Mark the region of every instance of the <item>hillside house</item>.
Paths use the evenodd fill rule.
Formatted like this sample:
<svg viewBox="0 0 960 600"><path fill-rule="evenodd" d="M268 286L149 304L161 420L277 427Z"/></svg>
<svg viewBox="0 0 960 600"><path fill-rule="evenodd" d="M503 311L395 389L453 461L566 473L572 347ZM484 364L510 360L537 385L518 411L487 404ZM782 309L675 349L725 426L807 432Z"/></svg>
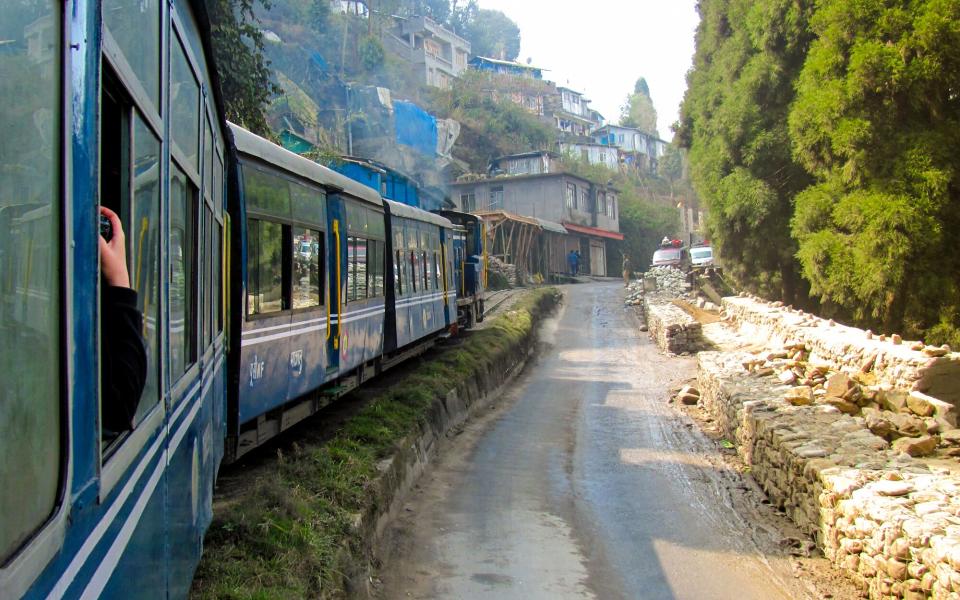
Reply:
<svg viewBox="0 0 960 600"><path fill-rule="evenodd" d="M667 143L657 137L641 131L635 128L612 125L605 125L593 131L593 137L596 143L617 148L620 152L620 162L645 173L651 173L656 171L659 159L663 156Z"/></svg>
<svg viewBox="0 0 960 600"><path fill-rule="evenodd" d="M469 42L427 17L423 16L403 17L395 16L393 28L384 35L382 39L385 50L422 70L425 85L446 89L450 88L453 80L459 77L468 67L468 59L471 47Z"/></svg>
<svg viewBox="0 0 960 600"><path fill-rule="evenodd" d="M589 108L589 100L581 93L565 87L557 86L557 93L547 107L547 111L557 129L568 137L587 138L595 127L594 114L599 114Z"/></svg>
<svg viewBox="0 0 960 600"><path fill-rule="evenodd" d="M536 151L499 157L491 161L488 171L492 175L502 174L513 175L528 175L554 173L560 171L559 156L555 153L544 151Z"/></svg>
<svg viewBox="0 0 960 600"><path fill-rule="evenodd" d="M546 268L549 273L564 273L566 269L566 254L571 250L580 250L582 267L586 273L602 276L607 274L608 241L624 239L619 230L619 210L617 192L614 188L563 172L542 172L507 176L488 177L478 180L458 182L450 185L451 198L459 210L480 214L496 212L536 219L563 226L567 233L560 237L560 243L546 252ZM529 163L531 156L522 159L517 156L501 158L501 165L521 164L521 159L533 170L545 165L543 159Z"/></svg>
<svg viewBox="0 0 960 600"><path fill-rule="evenodd" d="M332 10L341 14L356 16L365 18L369 17L369 9L365 0L330 0L330 5Z"/></svg>
<svg viewBox="0 0 960 600"><path fill-rule="evenodd" d="M524 78L542 80L542 74L545 69L531 65L510 61L486 57L476 56L469 60L469 66L473 69L484 72L502 75L507 75Z"/></svg>
<svg viewBox="0 0 960 600"><path fill-rule="evenodd" d="M562 155L569 155L573 158L578 159L591 164L604 166L616 172L619 167L619 152L617 148L612 148L603 144L588 142L560 142L559 147Z"/></svg>

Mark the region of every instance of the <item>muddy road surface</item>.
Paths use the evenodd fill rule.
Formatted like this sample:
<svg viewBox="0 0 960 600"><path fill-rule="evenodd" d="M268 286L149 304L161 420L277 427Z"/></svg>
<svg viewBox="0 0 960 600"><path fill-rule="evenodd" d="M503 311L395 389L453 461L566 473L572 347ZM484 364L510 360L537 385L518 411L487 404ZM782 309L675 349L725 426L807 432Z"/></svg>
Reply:
<svg viewBox="0 0 960 600"><path fill-rule="evenodd" d="M383 599L431 598L566 599L574 598L703 599L773 600L824 596L809 571L784 548L791 544L774 511L761 504L762 498L728 462L715 442L701 433L692 420L667 401L672 390L695 375L694 357L665 357L639 328L636 314L623 306L623 284L599 283L566 287L563 308L541 331L542 352L492 410L473 421L443 449L441 458L410 494L406 507L385 534L377 593Z"/></svg>

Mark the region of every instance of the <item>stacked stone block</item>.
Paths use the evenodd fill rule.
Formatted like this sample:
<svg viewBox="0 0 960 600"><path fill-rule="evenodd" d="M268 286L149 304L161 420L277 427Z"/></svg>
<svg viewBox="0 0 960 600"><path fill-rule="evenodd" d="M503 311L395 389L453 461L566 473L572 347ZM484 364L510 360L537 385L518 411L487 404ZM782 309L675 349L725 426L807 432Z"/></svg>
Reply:
<svg viewBox="0 0 960 600"><path fill-rule="evenodd" d="M879 383L902 389L921 392L960 407L960 353L951 352L948 347L926 346L919 342L904 341L896 334L882 335L842 325L784 306L778 302L770 303L747 296L723 298L722 305L724 313L747 337L776 346L793 341L805 344L811 351L811 360L829 363L839 370L854 373L867 367L875 374Z"/></svg>
<svg viewBox="0 0 960 600"><path fill-rule="evenodd" d="M960 478L953 469L930 465L893 450L887 441L871 433L862 417L847 416L831 405L794 406L783 399L783 387L769 378L746 372L743 365L746 355L703 352L698 355L700 399L728 438L735 441L751 472L772 501L814 539L834 565L858 579L871 598L960 598Z"/></svg>
<svg viewBox="0 0 960 600"><path fill-rule="evenodd" d="M661 351L670 353L679 354L686 352L694 352L701 348L703 341L701 324L695 319L679 307L671 303L658 303L648 298L644 298L643 303L645 319L651 335Z"/></svg>

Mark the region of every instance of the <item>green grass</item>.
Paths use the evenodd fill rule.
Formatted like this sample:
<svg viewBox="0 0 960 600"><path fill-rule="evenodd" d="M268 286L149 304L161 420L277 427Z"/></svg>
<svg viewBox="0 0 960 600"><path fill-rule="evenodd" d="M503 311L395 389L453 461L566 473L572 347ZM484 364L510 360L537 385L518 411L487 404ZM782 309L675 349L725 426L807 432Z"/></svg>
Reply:
<svg viewBox="0 0 960 600"><path fill-rule="evenodd" d="M366 545L358 526L363 515L375 514L383 500L377 490L377 463L395 452L402 439L425 428L432 404L453 389L492 369L505 370L513 361L510 350L527 339L536 321L557 303L560 293L554 287L534 290L487 327L469 334L463 342L414 367L400 380L376 396L325 443L306 442L278 455L273 468L257 469L257 477L227 502L220 502L205 541L205 549L190 595L199 599L227 598L257 600L343 597L344 569L349 567L350 557L364 557Z"/></svg>

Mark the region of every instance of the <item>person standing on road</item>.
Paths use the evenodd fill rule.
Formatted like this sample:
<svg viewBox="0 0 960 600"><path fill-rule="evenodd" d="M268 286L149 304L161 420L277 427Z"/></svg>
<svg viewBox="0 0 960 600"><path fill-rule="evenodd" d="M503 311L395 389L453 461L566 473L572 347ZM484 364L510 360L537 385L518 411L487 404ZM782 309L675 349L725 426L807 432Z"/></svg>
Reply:
<svg viewBox="0 0 960 600"><path fill-rule="evenodd" d="M567 257L570 277L576 277L578 270L579 257L575 251L571 250Z"/></svg>
<svg viewBox="0 0 960 600"><path fill-rule="evenodd" d="M625 286L629 286L631 275L632 277L632 269L630 260L628 255L624 255L622 265L622 272Z"/></svg>
<svg viewBox="0 0 960 600"><path fill-rule="evenodd" d="M579 269L581 262L582 259L581 254L579 250L575 250L576 258L576 275L579 275Z"/></svg>

